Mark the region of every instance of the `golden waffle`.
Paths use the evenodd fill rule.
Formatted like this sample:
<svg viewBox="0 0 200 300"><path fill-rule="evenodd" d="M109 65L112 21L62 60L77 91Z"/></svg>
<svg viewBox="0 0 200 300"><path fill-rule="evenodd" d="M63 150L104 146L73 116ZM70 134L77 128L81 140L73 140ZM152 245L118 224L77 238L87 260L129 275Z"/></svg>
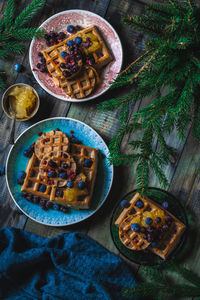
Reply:
<svg viewBox="0 0 200 300"><path fill-rule="evenodd" d="M37 140L35 144L35 153L39 160L40 159L41 160L43 156L47 153L51 151L55 152L59 152L63 151L64 152L68 152L69 144L69 140L67 136L62 132L58 130L51 130L51 131L43 133Z"/></svg>
<svg viewBox="0 0 200 300"><path fill-rule="evenodd" d="M72 155L77 165L77 173L79 174L83 173L86 177L86 184L87 194L85 195L83 194L74 199L70 201L69 200L65 198L65 194L59 197L56 196L56 192L54 195L52 193L52 198L53 202L66 206L68 206L77 209L88 209L90 205L90 202L93 192L97 169L98 161L98 154L99 150L94 148L78 144L71 144L70 154ZM91 167L85 167L83 164L85 159L89 159L93 162L92 163Z"/></svg>
<svg viewBox="0 0 200 300"><path fill-rule="evenodd" d="M180 240L181 237L186 228L184 224L177 219L177 218L167 211L162 208L159 204L155 203L151 200L146 197L140 197L139 193L136 193L130 201L129 203L132 204L127 208L125 208L115 222L115 225L119 227L122 222L128 217L133 217L139 215L143 216L142 215L147 212L154 214L156 212L161 213L165 212L164 213L172 218L172 222L169 228L166 233L163 234L162 240L160 240L156 246L157 247L148 247L149 250L159 256L163 259L166 259L175 248ZM139 200L143 201L144 206L142 208L138 208L135 203ZM154 222L152 225L154 226Z"/></svg>
<svg viewBox="0 0 200 300"><path fill-rule="evenodd" d="M93 54L95 61L95 67L100 68L104 67L107 64L111 61L112 61L112 57L109 50L106 45L98 30L96 26L92 26L82 30L73 35L56 45L49 47L41 52L43 53L43 54L46 60L47 67L50 72L52 76L57 78L59 76L60 72L59 64L54 63L59 59L59 61L65 62L65 60L61 58L60 53L63 51L67 52L68 50L67 49L66 42L70 40L74 40L77 37L90 37L90 35L94 35L96 37L96 41L100 44L99 45L98 49L92 51L92 47L91 49L84 49L84 51L87 55L88 51Z"/></svg>
<svg viewBox="0 0 200 300"><path fill-rule="evenodd" d="M69 80L63 79L59 80L59 85L66 94L73 98L81 99L86 97L90 95L95 88L97 81L98 83L99 78L98 74L94 68L90 66L84 66L80 74L73 80Z"/></svg>
<svg viewBox="0 0 200 300"><path fill-rule="evenodd" d="M122 243L128 248L132 250L143 250L147 248L150 244L147 240L143 239L143 237L141 233L134 232L131 228L133 217L131 216L129 216L122 221L119 227L119 236Z"/></svg>
<svg viewBox="0 0 200 300"><path fill-rule="evenodd" d="M66 186L68 179L69 175L67 178L62 178L58 176L59 174L59 169L61 169L63 173L69 174L67 173L74 174L75 177L76 171L76 163L73 158L73 157L68 154L70 153L62 152L57 152L52 151L43 156L43 157L40 163L39 170L42 177L43 178L47 178L47 183L49 183L49 185L57 186L58 187L62 187ZM57 176L53 177L49 176L49 171L52 171L51 170L56 172ZM64 168L62 167L63 163L66 164ZM53 165L50 164L53 162Z"/></svg>
<svg viewBox="0 0 200 300"><path fill-rule="evenodd" d="M45 199L50 199L50 195L52 190L52 186L48 185L47 184L47 180L40 175L39 169L40 161L35 154L34 152L28 163L25 171L26 175L24 182L22 186L21 191L25 191L32 194L37 196L47 198ZM46 190L42 192L42 191L39 190L41 186L41 185L45 184Z"/></svg>

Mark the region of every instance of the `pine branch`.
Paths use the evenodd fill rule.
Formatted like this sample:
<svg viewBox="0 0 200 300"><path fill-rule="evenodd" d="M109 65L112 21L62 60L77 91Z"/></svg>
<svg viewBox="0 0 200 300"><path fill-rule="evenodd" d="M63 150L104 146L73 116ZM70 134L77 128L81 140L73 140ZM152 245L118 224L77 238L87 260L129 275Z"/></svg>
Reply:
<svg viewBox="0 0 200 300"><path fill-rule="evenodd" d="M14 16L15 6L15 0L8 0L6 6L4 16L4 20L5 26L6 28L10 28L12 24Z"/></svg>
<svg viewBox="0 0 200 300"><path fill-rule="evenodd" d="M39 9L44 5L45 1L46 0L33 0L21 13L16 19L14 23L13 28L18 28L20 27L29 21L38 10Z"/></svg>
<svg viewBox="0 0 200 300"><path fill-rule="evenodd" d="M45 32L43 29L31 28L21 28L23 29L19 28L21 29L15 30L12 32L12 36L16 39L21 40L26 40L34 38L32 37L39 38L41 37L44 36Z"/></svg>

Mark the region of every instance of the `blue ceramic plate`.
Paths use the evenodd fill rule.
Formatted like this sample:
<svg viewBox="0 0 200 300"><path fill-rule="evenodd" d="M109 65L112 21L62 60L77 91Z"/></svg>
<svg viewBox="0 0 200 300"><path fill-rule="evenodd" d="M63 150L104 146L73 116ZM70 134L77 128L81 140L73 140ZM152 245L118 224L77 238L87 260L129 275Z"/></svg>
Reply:
<svg viewBox="0 0 200 300"><path fill-rule="evenodd" d="M66 118L51 118L37 123L26 130L19 136L9 153L6 165L6 180L9 191L14 201L23 213L32 219L39 223L51 226L64 226L74 224L84 220L94 214L102 205L106 199L111 188L113 177L113 166L108 165L108 159L109 151L107 146L97 132L87 125L77 120ZM16 178L18 173L26 168L29 159L23 156L23 151L38 139L38 131L46 132L58 128L69 136L70 134L70 130L74 130L74 136L82 142L82 144L99 149L101 154L99 158L98 168L93 195L91 202L91 209L87 210L76 210L70 209L68 213L65 213L51 209L47 211L42 210L38 204L32 203L21 197L20 193L21 186L17 184Z"/></svg>

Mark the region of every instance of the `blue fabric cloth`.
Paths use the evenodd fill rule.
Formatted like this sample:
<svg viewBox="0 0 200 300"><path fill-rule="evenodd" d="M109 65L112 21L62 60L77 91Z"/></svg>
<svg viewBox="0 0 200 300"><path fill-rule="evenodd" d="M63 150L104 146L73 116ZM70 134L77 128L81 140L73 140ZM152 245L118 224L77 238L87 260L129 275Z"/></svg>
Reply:
<svg viewBox="0 0 200 300"><path fill-rule="evenodd" d="M6 227L0 230L0 299L19 300L30 300L34 299L51 300L61 299L78 300L108 300L112 299L116 300L127 299L122 296L122 289L135 285L132 273L126 264L117 256L111 253L93 240L81 233L66 233L51 239L43 238L15 228Z"/></svg>

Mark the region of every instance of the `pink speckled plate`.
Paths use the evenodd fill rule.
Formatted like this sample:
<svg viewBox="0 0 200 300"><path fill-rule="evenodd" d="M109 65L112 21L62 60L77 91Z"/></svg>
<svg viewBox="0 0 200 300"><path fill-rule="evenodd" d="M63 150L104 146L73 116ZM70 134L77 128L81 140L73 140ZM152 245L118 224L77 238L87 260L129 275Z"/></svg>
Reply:
<svg viewBox="0 0 200 300"><path fill-rule="evenodd" d="M106 92L109 88L111 82L116 78L119 71L121 70L123 53L122 50L122 46L118 35L111 25L104 19L96 14L88 11L82 10L67 10L54 15L46 20L40 27L41 27L48 31L64 31L66 34L66 27L70 24L75 25L79 25L84 28L94 25L96 25L100 31L106 42L106 43L110 48L114 58L114 60L106 66L103 70L101 74L101 84L96 88L95 92L88 97L83 99L73 99L66 95L62 90L62 89L56 86L51 78L47 74L37 71L33 71L34 77L44 90L58 99L66 101L77 102L82 102L86 101L91 100L101 95ZM30 65L32 70L36 68L36 64L39 62L38 56L38 52L47 47L44 39L33 39L30 46L29 57Z"/></svg>

